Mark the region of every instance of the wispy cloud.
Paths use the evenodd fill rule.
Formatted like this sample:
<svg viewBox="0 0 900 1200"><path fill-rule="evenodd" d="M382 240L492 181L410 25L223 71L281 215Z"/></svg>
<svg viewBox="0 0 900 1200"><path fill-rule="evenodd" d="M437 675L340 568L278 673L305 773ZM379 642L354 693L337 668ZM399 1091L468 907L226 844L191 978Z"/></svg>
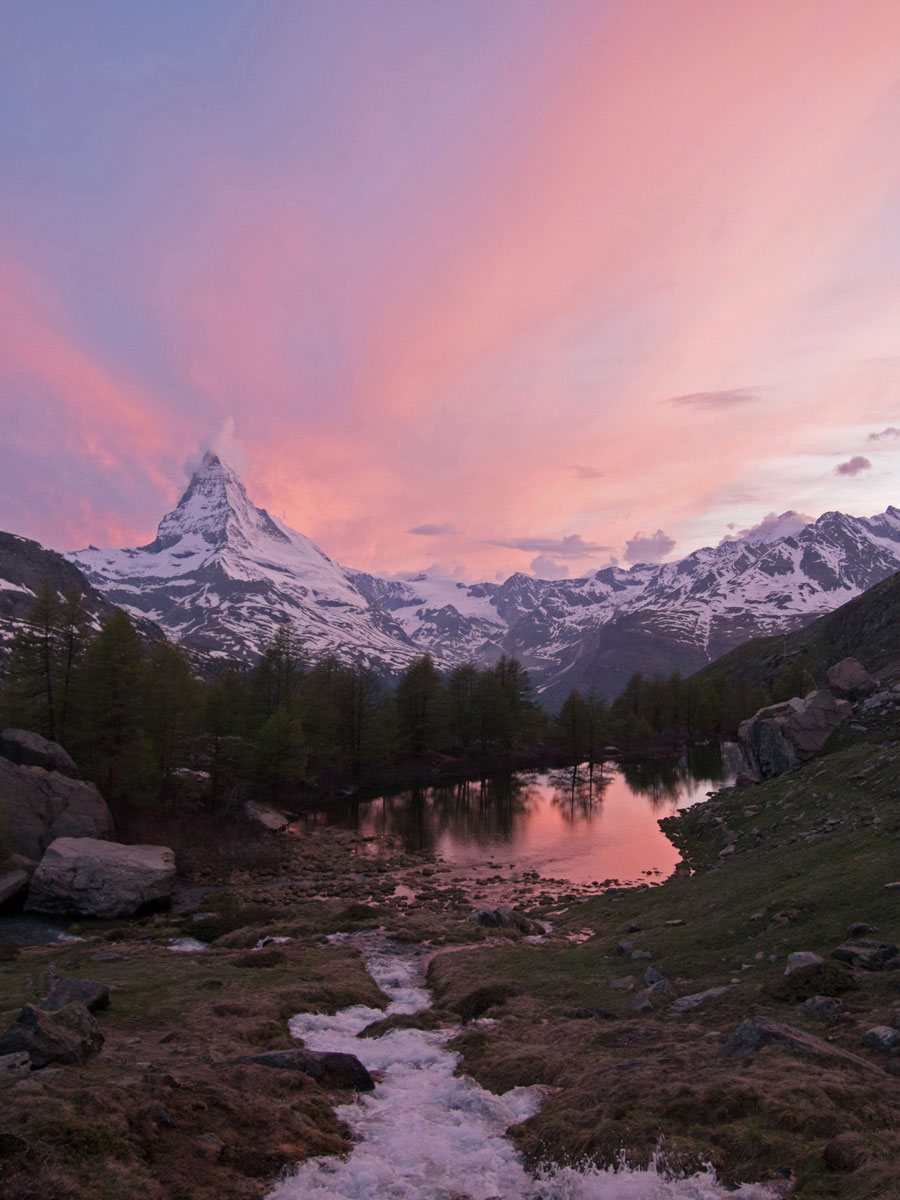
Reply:
<svg viewBox="0 0 900 1200"><path fill-rule="evenodd" d="M639 530L626 544L624 558L629 563L646 562L651 563L658 562L670 552L675 547L676 541L659 528L654 534L645 535Z"/></svg>
<svg viewBox="0 0 900 1200"><path fill-rule="evenodd" d="M559 563L552 555L542 554L535 557L530 564L530 569L535 576L540 579L553 580L568 578L570 568L564 563Z"/></svg>
<svg viewBox="0 0 900 1200"><path fill-rule="evenodd" d="M848 461L838 464L834 471L836 475L854 477L863 472L871 469L872 464L868 458L860 455L857 455L850 458Z"/></svg>
<svg viewBox="0 0 900 1200"><path fill-rule="evenodd" d="M575 558L586 557L596 553L611 550L611 546L585 541L579 534L572 534L559 539L545 538L516 538L505 540L493 540L488 544L551 556Z"/></svg>
<svg viewBox="0 0 900 1200"><path fill-rule="evenodd" d="M874 432L868 435L867 441L872 442L876 442L888 439L895 439L900 437L900 429L890 426L879 432Z"/></svg>
<svg viewBox="0 0 900 1200"><path fill-rule="evenodd" d="M743 388L692 393L674 397L664 402L672 405L712 410L732 407L744 404L758 402L760 397L754 390Z"/></svg>
<svg viewBox="0 0 900 1200"><path fill-rule="evenodd" d="M407 532L411 534L423 536L445 536L458 532L452 524L447 522L441 523L428 523L408 529Z"/></svg>
<svg viewBox="0 0 900 1200"><path fill-rule="evenodd" d="M603 477L604 472L592 466L584 465L573 465L571 469L574 475L578 478L587 480L601 478Z"/></svg>

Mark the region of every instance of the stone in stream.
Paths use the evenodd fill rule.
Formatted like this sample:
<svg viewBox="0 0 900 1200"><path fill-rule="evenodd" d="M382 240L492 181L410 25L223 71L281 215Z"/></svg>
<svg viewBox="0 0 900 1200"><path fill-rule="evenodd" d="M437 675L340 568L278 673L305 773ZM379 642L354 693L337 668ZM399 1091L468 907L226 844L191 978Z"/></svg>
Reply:
<svg viewBox="0 0 900 1200"><path fill-rule="evenodd" d="M250 1064L285 1070L301 1071L325 1086L353 1089L359 1091L372 1091L375 1085L369 1072L355 1055L336 1052L316 1052L304 1049L277 1051L241 1056L233 1060L236 1064Z"/></svg>

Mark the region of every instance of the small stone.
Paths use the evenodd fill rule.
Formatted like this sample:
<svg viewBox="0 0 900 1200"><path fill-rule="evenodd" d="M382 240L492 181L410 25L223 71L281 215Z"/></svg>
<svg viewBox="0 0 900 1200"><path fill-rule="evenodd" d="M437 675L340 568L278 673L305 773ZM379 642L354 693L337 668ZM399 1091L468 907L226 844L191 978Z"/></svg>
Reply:
<svg viewBox="0 0 900 1200"><path fill-rule="evenodd" d="M900 881L895 881L893 882L887 883L884 885L885 889L890 890L900 890Z"/></svg>
<svg viewBox="0 0 900 1200"><path fill-rule="evenodd" d="M632 921L627 926L627 933L633 933L640 932L642 927L639 923Z"/></svg>
<svg viewBox="0 0 900 1200"><path fill-rule="evenodd" d="M835 1025L839 1022L843 1012L840 1001L835 997L819 995L815 995L808 998L803 1004L803 1013L808 1017L825 1021L828 1025Z"/></svg>
<svg viewBox="0 0 900 1200"><path fill-rule="evenodd" d="M868 1048L884 1052L888 1052L900 1042L900 1030L885 1026L875 1026L862 1035L861 1043Z"/></svg>
<svg viewBox="0 0 900 1200"><path fill-rule="evenodd" d="M632 998L631 1007L634 1012L641 1015L653 1012L654 1008L652 1001L653 990L648 988L639 992Z"/></svg>
<svg viewBox="0 0 900 1200"><path fill-rule="evenodd" d="M687 1011L691 1011L717 999L731 990L730 986L722 986L685 996L675 1000L669 1007L667 1011L669 1015L678 1015Z"/></svg>
<svg viewBox="0 0 900 1200"><path fill-rule="evenodd" d="M194 1139L194 1144L204 1158L211 1162L216 1162L220 1158L226 1144L218 1136L213 1133L205 1133L198 1136Z"/></svg>
<svg viewBox="0 0 900 1200"><path fill-rule="evenodd" d="M675 927L684 925L683 919L671 919L664 922L665 926L670 927Z"/></svg>
<svg viewBox="0 0 900 1200"><path fill-rule="evenodd" d="M616 951L619 955L626 956L630 955L634 948L633 942L624 939L617 942Z"/></svg>
<svg viewBox="0 0 900 1200"><path fill-rule="evenodd" d="M636 983L636 977L632 976L627 976L614 979L610 982L610 987L616 990L629 991L633 990Z"/></svg>
<svg viewBox="0 0 900 1200"><path fill-rule="evenodd" d="M652 956L650 951L644 950L633 950L630 956L632 960L643 960L650 959Z"/></svg>
<svg viewBox="0 0 900 1200"><path fill-rule="evenodd" d="M784 974L788 976L800 968L824 964L825 960L819 955L813 952L807 951L802 951L789 954Z"/></svg>
<svg viewBox="0 0 900 1200"><path fill-rule="evenodd" d="M846 937L851 938L863 937L873 929L869 923L860 921L852 923L846 930Z"/></svg>

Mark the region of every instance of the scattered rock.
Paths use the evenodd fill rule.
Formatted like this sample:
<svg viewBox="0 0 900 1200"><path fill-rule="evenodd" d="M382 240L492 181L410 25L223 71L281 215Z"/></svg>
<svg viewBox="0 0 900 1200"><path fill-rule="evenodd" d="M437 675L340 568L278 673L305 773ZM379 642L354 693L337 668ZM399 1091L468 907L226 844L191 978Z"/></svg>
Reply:
<svg viewBox="0 0 900 1200"><path fill-rule="evenodd" d="M126 956L114 951L108 951L91 955L91 961L104 963L126 961Z"/></svg>
<svg viewBox="0 0 900 1200"><path fill-rule="evenodd" d="M649 988L645 988L636 994L631 1001L631 1008L637 1014L642 1015L654 1012L654 1006L652 1001L653 989Z"/></svg>
<svg viewBox="0 0 900 1200"><path fill-rule="evenodd" d="M796 698L761 709L754 716L740 723L738 737L748 763L759 778L770 778L791 770L815 756L824 746L832 734L851 713L849 701L836 699L829 690L812 691L804 699Z"/></svg>
<svg viewBox="0 0 900 1200"><path fill-rule="evenodd" d="M652 956L651 952L647 950L633 950L630 956L632 960L643 960L650 959Z"/></svg>
<svg viewBox="0 0 900 1200"><path fill-rule="evenodd" d="M218 1161L225 1147L223 1140L213 1133L205 1133L197 1136L194 1140L194 1144L205 1159L211 1162Z"/></svg>
<svg viewBox="0 0 900 1200"><path fill-rule="evenodd" d="M730 986L726 985L681 997L673 1001L666 1012L671 1015L676 1015L693 1010L719 998L731 990Z"/></svg>
<svg viewBox="0 0 900 1200"><path fill-rule="evenodd" d="M632 921L627 926L627 932L632 933L641 932L641 927L639 923Z"/></svg>
<svg viewBox="0 0 900 1200"><path fill-rule="evenodd" d="M324 1086L353 1089L359 1091L370 1091L374 1089L374 1081L366 1068L355 1055L335 1052L315 1052L304 1049L277 1051L237 1057L233 1062L252 1064L286 1070L302 1071Z"/></svg>
<svg viewBox="0 0 900 1200"><path fill-rule="evenodd" d="M797 970L801 968L823 964L825 960L819 955L813 952L807 951L802 951L789 954L784 974L788 976Z"/></svg>
<svg viewBox="0 0 900 1200"><path fill-rule="evenodd" d="M636 976L626 976L613 979L610 984L610 988L617 990L628 991L632 991L636 983Z"/></svg>
<svg viewBox="0 0 900 1200"><path fill-rule="evenodd" d="M808 998L803 1004L803 1013L808 1017L825 1021L829 1025L834 1025L838 1023L843 1011L840 1001L835 997L819 995L815 995Z"/></svg>
<svg viewBox="0 0 900 1200"><path fill-rule="evenodd" d="M756 1016L744 1020L719 1049L717 1057L742 1059L761 1050L768 1045L780 1045L789 1049L841 1058L855 1063L862 1067L871 1069L871 1065L866 1060L795 1027L761 1016Z"/></svg>
<svg viewBox="0 0 900 1200"><path fill-rule="evenodd" d="M881 942L856 940L846 942L833 951L832 957L849 963L853 968L871 971L878 971L900 966L900 950L894 945Z"/></svg>
<svg viewBox="0 0 900 1200"><path fill-rule="evenodd" d="M58 838L88 838L109 839L113 833L113 822L108 806L94 785L38 766L17 765L4 758L0 758L0 791L6 815L8 850L37 862L51 843Z"/></svg>
<svg viewBox="0 0 900 1200"><path fill-rule="evenodd" d="M616 1014L602 1008L593 1008L591 1009L573 1009L563 1012L562 1017L570 1019L585 1019L594 1018L604 1020L617 1020Z"/></svg>
<svg viewBox="0 0 900 1200"><path fill-rule="evenodd" d="M0 756L17 765L37 766L49 771L53 771L74 777L78 774L77 766L66 750L58 743L33 732L14 728L9 728L0 733Z"/></svg>
<svg viewBox="0 0 900 1200"><path fill-rule="evenodd" d="M685 925L683 919L669 919L664 922L665 926L670 927L676 927Z"/></svg>
<svg viewBox="0 0 900 1200"><path fill-rule="evenodd" d="M864 1164L870 1156L870 1152L860 1133L848 1132L839 1135L832 1139L825 1147L822 1156L827 1167L832 1170L839 1171L852 1171Z"/></svg>
<svg viewBox="0 0 900 1200"><path fill-rule="evenodd" d="M533 935L547 932L543 926L527 918L522 914L513 909L501 907L494 909L480 909L471 914L469 919L484 927L493 928L513 928L525 934Z"/></svg>
<svg viewBox="0 0 900 1200"><path fill-rule="evenodd" d="M668 979L654 968L650 967L645 971L644 981L647 987L655 993L664 995L668 997L674 997L675 993L674 989Z"/></svg>
<svg viewBox="0 0 900 1200"><path fill-rule="evenodd" d="M861 1043L868 1048L888 1052L900 1042L900 1030L885 1026L876 1026L863 1033Z"/></svg>
<svg viewBox="0 0 900 1200"><path fill-rule="evenodd" d="M262 825L270 831L277 831L284 828L290 824L291 818L279 810L267 804L252 800L244 804L244 813L249 819Z"/></svg>
<svg viewBox="0 0 900 1200"><path fill-rule="evenodd" d="M30 1073L31 1065L29 1054L25 1051L18 1051L0 1056L0 1087L11 1084L25 1077Z"/></svg>
<svg viewBox="0 0 900 1200"><path fill-rule="evenodd" d="M44 1011L55 1012L72 1003L81 1003L91 1012L110 1007L110 990L107 984L87 979L73 978L56 979L47 996L39 1005Z"/></svg>
<svg viewBox="0 0 900 1200"><path fill-rule="evenodd" d="M871 925L866 922L853 922L846 930L846 935L849 939L863 937L871 931Z"/></svg>
<svg viewBox="0 0 900 1200"><path fill-rule="evenodd" d="M58 837L47 849L32 879L25 910L53 913L74 912L84 916L109 917L130 915L146 904L169 901L175 886L175 863L173 851L166 846L144 845L126 845L98 840L92 837Z"/></svg>
<svg viewBox="0 0 900 1200"><path fill-rule="evenodd" d="M827 687L837 695L847 700L862 699L872 695L876 690L878 684L856 658L848 657L831 666L826 673Z"/></svg>
<svg viewBox="0 0 900 1200"><path fill-rule="evenodd" d="M617 955L627 956L631 954L634 948L634 943L626 939L618 941L616 948Z"/></svg>
<svg viewBox="0 0 900 1200"><path fill-rule="evenodd" d="M83 1063L87 1058L99 1053L104 1040L96 1021L82 1003L70 1003L57 1012L48 1012L30 1004L25 1005L16 1021L0 1038L0 1056L26 1052L33 1069L45 1067L53 1063Z"/></svg>

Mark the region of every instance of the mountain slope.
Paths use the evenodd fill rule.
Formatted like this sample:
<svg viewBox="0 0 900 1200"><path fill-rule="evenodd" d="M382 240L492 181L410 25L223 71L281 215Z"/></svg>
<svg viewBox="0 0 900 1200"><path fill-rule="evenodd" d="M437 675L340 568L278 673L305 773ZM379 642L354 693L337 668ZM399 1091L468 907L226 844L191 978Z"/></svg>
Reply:
<svg viewBox="0 0 900 1200"><path fill-rule="evenodd" d="M217 657L253 661L283 619L293 622L310 658L333 652L343 659L363 661L390 678L417 656L429 651L443 670L469 659L488 664L507 652L528 667L544 702L553 708L573 686L616 696L631 673L693 672L751 638L798 629L900 569L900 511L894 508L868 519L832 512L775 540L733 539L692 553L679 562L604 568L579 579L547 581L516 573L502 583L468 583L422 575L410 580L387 579L338 566L307 538L252 504L236 471L209 453L176 508L161 520L155 541L139 549L102 551L92 547L69 556L108 598L158 622L170 635ZM783 514L775 531L797 529L797 514Z"/></svg>

